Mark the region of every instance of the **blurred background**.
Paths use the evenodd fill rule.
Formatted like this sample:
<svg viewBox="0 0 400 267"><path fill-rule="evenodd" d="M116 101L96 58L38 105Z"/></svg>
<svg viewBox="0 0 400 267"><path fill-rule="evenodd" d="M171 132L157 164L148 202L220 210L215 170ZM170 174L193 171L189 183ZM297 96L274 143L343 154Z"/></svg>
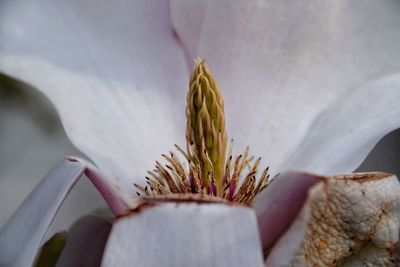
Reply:
<svg viewBox="0 0 400 267"><path fill-rule="evenodd" d="M55 110L46 98L32 88L0 74L0 228L18 207L29 193L55 164L60 161L67 155L76 155L84 157L69 141L66 136ZM110 212L101 197L87 179L81 179L68 197L53 226L52 232L62 229L66 229L76 220L84 214L102 214ZM380 141L357 171L384 171L400 175L400 129L389 134Z"/></svg>
<svg viewBox="0 0 400 267"><path fill-rule="evenodd" d="M48 100L34 89L0 74L0 227L4 224L27 196L52 167L68 155L75 155L84 157L71 143L66 136L55 110ZM53 226L53 232L62 229L66 229L77 219L85 214L102 213L107 212L106 204L101 197L87 179L80 179L66 200Z"/></svg>

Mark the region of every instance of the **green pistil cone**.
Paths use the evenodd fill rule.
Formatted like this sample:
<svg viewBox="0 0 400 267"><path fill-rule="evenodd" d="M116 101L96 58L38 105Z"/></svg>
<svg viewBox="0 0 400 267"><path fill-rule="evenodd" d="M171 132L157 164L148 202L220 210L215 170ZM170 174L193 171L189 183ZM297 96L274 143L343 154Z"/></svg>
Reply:
<svg viewBox="0 0 400 267"><path fill-rule="evenodd" d="M192 74L189 85L189 89L187 97L187 103L186 114L187 118L186 139L194 162L200 164L203 182L207 187L210 186L210 177L212 174L219 194L222 190L222 178L225 162L225 155L227 143L227 138L225 126L224 105L220 91L204 61L196 60L196 65Z"/></svg>

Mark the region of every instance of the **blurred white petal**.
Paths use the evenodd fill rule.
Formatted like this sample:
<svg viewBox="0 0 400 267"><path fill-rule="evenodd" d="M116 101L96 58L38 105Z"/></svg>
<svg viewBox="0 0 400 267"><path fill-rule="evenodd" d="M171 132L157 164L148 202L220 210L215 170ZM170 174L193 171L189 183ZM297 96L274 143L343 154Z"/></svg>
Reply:
<svg viewBox="0 0 400 267"><path fill-rule="evenodd" d="M249 144L255 154L263 155L271 165L273 173L294 150L304 136L308 135L308 130L317 114L354 87L370 79L386 73L391 73L400 68L400 54L398 48L400 44L400 2L395 0L383 1L367 0L344 1L340 0L321 1L317 0L307 1L288 0L280 1L200 1L195 4L172 0L172 20L176 30L186 48L189 58L197 55L207 59L225 98L228 130L229 135L241 146ZM192 42L197 37L200 41Z"/></svg>
<svg viewBox="0 0 400 267"><path fill-rule="evenodd" d="M33 261L37 251L50 225L57 213L62 203L69 192L83 172L85 167L80 163L68 161L64 161L53 168L42 181L28 197L9 220L3 227L0 232L0 266L29 266Z"/></svg>
<svg viewBox="0 0 400 267"><path fill-rule="evenodd" d="M126 189L132 188L129 178L142 176L159 154L171 149L173 144L184 140L179 138L183 132L184 120L183 108L188 74L183 51L174 37L170 22L167 1L154 3L147 1L61 1L41 0L27 1L1 1L0 8L0 39L2 40L0 54L0 71L27 82L45 93L55 105L60 115L67 133L74 144L90 157L104 170L129 183L124 184Z"/></svg>
<svg viewBox="0 0 400 267"><path fill-rule="evenodd" d="M313 172L323 174L334 174L350 172L354 171L361 163L370 151L379 140L388 133L400 127L400 74L386 77L363 85L348 94L322 113L314 123L298 148L296 148L294 155L287 161L282 169L294 169Z"/></svg>
<svg viewBox="0 0 400 267"><path fill-rule="evenodd" d="M185 49L188 66L192 66L194 62L193 58L194 59L198 56L197 52L202 32L202 28L207 8L211 1L205 0L190 1L180 0L170 0L170 7L171 17L173 25L177 31L178 36L183 43Z"/></svg>
<svg viewBox="0 0 400 267"><path fill-rule="evenodd" d="M263 266L262 253L254 211L248 207L219 203L220 204L185 200L181 202L147 203L127 215L120 218L115 221L106 246L103 258L102 266L106 267L113 266L141 266L145 267L156 266L218 266L222 267L239 266Z"/></svg>
<svg viewBox="0 0 400 267"><path fill-rule="evenodd" d="M58 261L56 267L62 267L81 266L90 267L96 267L100 266L103 252L112 224L109 220L93 216L86 216L77 221L68 232L68 236L66 244Z"/></svg>

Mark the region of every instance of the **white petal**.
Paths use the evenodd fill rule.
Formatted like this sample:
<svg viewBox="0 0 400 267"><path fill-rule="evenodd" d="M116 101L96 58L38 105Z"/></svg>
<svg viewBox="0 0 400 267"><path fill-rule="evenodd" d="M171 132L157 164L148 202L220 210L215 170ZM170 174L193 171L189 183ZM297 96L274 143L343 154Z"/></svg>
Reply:
<svg viewBox="0 0 400 267"><path fill-rule="evenodd" d="M184 1L173 1L173 23L189 54L189 58L197 55L206 58L218 81L225 99L227 117L228 133L241 146L249 144L256 153L265 156L272 166L272 173L284 161L307 133L308 128L318 113L354 87L371 78L399 69L400 65L400 18L399 14L400 2L395 0L384 1L364 0L347 1L339 0L321 1L317 0L307 1L290 0L276 1L216 1L199 1L197 8L192 7ZM194 34L200 39L194 48L191 39ZM194 14L200 9L201 18Z"/></svg>
<svg viewBox="0 0 400 267"><path fill-rule="evenodd" d="M95 267L100 266L102 256L105 245L112 226L111 222L107 220L93 216L86 216L75 223L74 225L68 233L67 242L57 263L57 267L67 267L76 266Z"/></svg>
<svg viewBox="0 0 400 267"><path fill-rule="evenodd" d="M29 83L46 94L55 105L60 115L68 135L74 144L93 159L101 168L121 179L145 175L145 169L151 168L152 161L172 147L175 142L182 141L177 136L184 136L184 115L183 110L188 73L183 52L174 36L170 22L167 2L153 3L145 0L139 1L54 1L50 0L24 1L1 1L0 8L0 37L1 41L0 62L0 71ZM133 188L130 181L126 188Z"/></svg>
<svg viewBox="0 0 400 267"><path fill-rule="evenodd" d="M64 161L53 168L48 174L23 203L16 212L3 227L0 232L0 266L31 266L37 251L49 227L61 205L70 190L84 171L85 166L80 163L68 161Z"/></svg>
<svg viewBox="0 0 400 267"><path fill-rule="evenodd" d="M334 174L350 172L354 171L361 163L376 143L386 134L396 129L400 126L400 74L380 79L361 86L337 102L321 114L310 129L293 156L285 164L283 169L298 169L304 171L309 171L326 174Z"/></svg>
<svg viewBox="0 0 400 267"><path fill-rule="evenodd" d="M400 186L397 176L383 173L360 173L344 176L326 177L324 182L320 182L312 187L308 194L308 198L300 214L289 229L274 247L267 259L266 266L335 266L340 263L340 266L396 266L400 264L395 252L398 246L399 238L400 212Z"/></svg>
<svg viewBox="0 0 400 267"><path fill-rule="evenodd" d="M186 50L186 55L188 66L193 66L194 59L197 57L197 51L201 36L203 23L204 22L207 6L211 2L207 0L187 1L176 0L171 0L170 5L171 17L173 25L177 31L178 36L183 43L184 47Z"/></svg>
<svg viewBox="0 0 400 267"><path fill-rule="evenodd" d="M3 227L0 232L0 266L28 266L32 263L37 251L47 232L65 199L81 175L85 173L95 186L116 216L120 216L127 213L130 208L137 207L138 203L134 198L129 198L123 190L119 187L115 178L104 175L89 163L77 158L68 158L54 167L36 187L28 197Z"/></svg>
<svg viewBox="0 0 400 267"><path fill-rule="evenodd" d="M262 253L254 211L248 207L224 204L202 203L182 201L184 202L146 203L130 214L115 221L107 243L102 262L102 267L115 266L141 266L145 267L150 266L200 266L222 266L263 266Z"/></svg>
<svg viewBox="0 0 400 267"><path fill-rule="evenodd" d="M272 180L270 185L254 200L254 207L256 212L263 248L264 250L269 251L282 235L287 231L299 214L307 198L308 192L311 187L323 178L315 175L300 173L285 173Z"/></svg>

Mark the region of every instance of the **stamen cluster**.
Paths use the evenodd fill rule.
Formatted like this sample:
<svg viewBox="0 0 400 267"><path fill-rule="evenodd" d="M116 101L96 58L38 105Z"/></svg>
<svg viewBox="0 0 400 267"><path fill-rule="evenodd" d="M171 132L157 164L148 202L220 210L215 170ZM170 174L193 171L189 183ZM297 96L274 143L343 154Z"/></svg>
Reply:
<svg viewBox="0 0 400 267"><path fill-rule="evenodd" d="M247 147L244 152L233 159L232 154L233 144L232 140L226 160L227 137L225 126L224 103L219 89L204 61L198 59L190 80L187 100L186 115L187 119L186 136L186 152L175 144L176 149L187 159L184 165L173 151L166 155L162 155L168 163L163 165L157 161L154 170L148 172L149 176L146 177L147 186L134 185L142 192L137 195L154 196L177 194L196 194L209 195L240 203L250 203L258 193L267 186L269 177L268 168L264 170L257 183L256 178L261 159L259 158L253 162L254 158L249 156L249 148ZM246 169L248 174L244 175Z"/></svg>
<svg viewBox="0 0 400 267"><path fill-rule="evenodd" d="M151 196L155 196L177 194L186 194L190 193L217 196L227 200L242 203L251 203L255 196L260 192L268 185L269 173L267 167L263 172L257 182L256 178L261 158L259 158L252 163L254 158L249 156L249 147L243 153L233 158L232 153L232 142L230 147L228 156L223 174L223 189L219 193L215 184L215 180L213 176L209 175L207 183L203 183L201 166L193 162L187 153L182 150L179 146L175 145L177 149L186 159L186 164L184 165L176 154L172 152L167 155L162 155L168 163L164 165L157 161L154 170L148 172L149 176L146 176L146 186L134 185L142 192L137 195ZM248 170L245 176L244 174L246 169Z"/></svg>

